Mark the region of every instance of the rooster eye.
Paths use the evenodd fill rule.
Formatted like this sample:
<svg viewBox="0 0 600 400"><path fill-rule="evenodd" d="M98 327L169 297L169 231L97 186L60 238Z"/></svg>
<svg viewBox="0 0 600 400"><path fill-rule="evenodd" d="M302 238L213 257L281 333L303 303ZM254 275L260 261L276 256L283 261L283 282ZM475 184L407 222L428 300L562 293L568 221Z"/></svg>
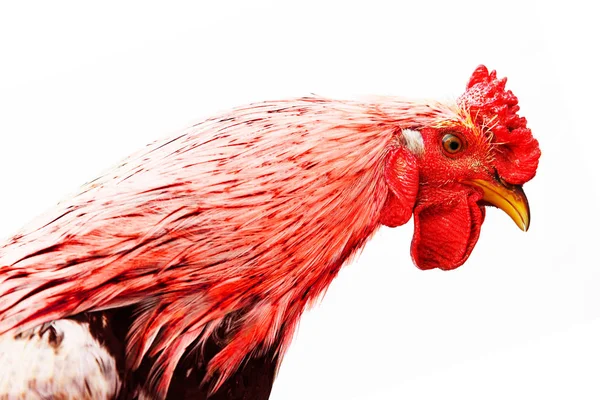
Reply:
<svg viewBox="0 0 600 400"><path fill-rule="evenodd" d="M444 150L448 153L453 154L457 153L462 150L463 146L462 140L458 137L452 134L446 134L442 139L442 144L444 148Z"/></svg>

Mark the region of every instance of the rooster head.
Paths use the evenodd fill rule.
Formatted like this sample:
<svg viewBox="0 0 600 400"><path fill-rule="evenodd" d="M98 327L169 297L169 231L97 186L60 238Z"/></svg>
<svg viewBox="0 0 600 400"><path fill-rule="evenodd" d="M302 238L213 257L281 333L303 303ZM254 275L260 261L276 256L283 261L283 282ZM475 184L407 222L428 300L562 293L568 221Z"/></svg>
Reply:
<svg viewBox="0 0 600 400"><path fill-rule="evenodd" d="M495 71L489 72L485 66L479 66L472 75L464 94L459 97L450 114L427 125L403 130L399 144L388 155L386 175L390 191L382 216L382 223L389 226L402 225L413 213L415 229L411 249L411 255L416 265L422 269L438 268L448 270L461 266L469 256L478 238L485 215L485 206L495 206L506 212L523 231L528 229L530 220L529 205L521 186L535 176L540 153L537 140L533 138L525 118L518 116L518 100L512 92L505 89L506 78L498 79ZM407 214L405 204L414 204L413 208Z"/></svg>

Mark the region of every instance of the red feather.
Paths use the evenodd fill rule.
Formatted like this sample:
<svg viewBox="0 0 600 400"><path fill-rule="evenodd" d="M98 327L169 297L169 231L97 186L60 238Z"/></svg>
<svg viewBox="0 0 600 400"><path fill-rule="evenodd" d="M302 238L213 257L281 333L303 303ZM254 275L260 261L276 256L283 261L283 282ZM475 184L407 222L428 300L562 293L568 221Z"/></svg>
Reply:
<svg viewBox="0 0 600 400"><path fill-rule="evenodd" d="M392 139L404 128L419 128L455 116L447 106L388 99L373 103L331 101L318 98L305 98L296 100L256 104L198 124L174 136L152 144L100 178L85 185L79 194L59 204L56 208L11 239L0 251L0 302L0 333L16 328L26 329L44 322L87 311L134 305L139 309L127 342L127 366L134 370L146 356L157 356L148 389L164 398L174 369L186 348L198 338L205 341L231 314L242 313L230 334L228 345L212 361L208 369L216 378L216 387L235 370L247 355L261 354L274 343L280 343L280 355L288 344L301 312L324 291L341 267L377 229L388 192L385 173L385 156L394 147ZM412 206L407 204L401 219L409 219ZM406 195L414 197L417 186L413 183Z"/></svg>

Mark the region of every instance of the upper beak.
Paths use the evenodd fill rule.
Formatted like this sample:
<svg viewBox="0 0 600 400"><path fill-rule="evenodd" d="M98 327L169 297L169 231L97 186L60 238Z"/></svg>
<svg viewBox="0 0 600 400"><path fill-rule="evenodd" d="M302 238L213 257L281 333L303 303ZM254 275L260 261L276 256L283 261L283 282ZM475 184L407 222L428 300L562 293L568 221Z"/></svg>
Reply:
<svg viewBox="0 0 600 400"><path fill-rule="evenodd" d="M521 186L507 184L498 179L488 180L477 179L464 182L483 190L483 200L501 209L509 215L521 230L527 231L530 224L530 212L527 198Z"/></svg>

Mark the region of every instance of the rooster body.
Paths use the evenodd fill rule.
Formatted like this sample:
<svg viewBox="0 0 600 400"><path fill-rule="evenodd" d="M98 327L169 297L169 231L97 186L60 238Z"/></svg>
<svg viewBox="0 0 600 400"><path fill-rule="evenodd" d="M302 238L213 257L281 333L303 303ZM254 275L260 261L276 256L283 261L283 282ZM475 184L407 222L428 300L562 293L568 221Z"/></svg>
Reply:
<svg viewBox="0 0 600 400"><path fill-rule="evenodd" d="M7 241L0 250L0 344L26 341L33 361L50 348L80 354L79 378L56 364L51 380L73 398L155 398L220 395L224 398L268 398L273 378L303 311L320 297L341 268L366 242L381 225L399 226L415 216L415 235L410 253L420 268L454 269L465 261L478 238L486 203L493 203L483 181L494 182L519 198L519 186L534 176L540 152L523 119L517 116L516 98L504 90L504 83L480 66L469 84L467 93L454 106L382 97L372 102L335 101L316 97L251 105L211 119L150 145L91 183ZM465 142L465 155L435 153L448 134ZM10 395L18 395L16 379L0 385ZM71 350L65 345L78 341L85 350ZM73 365L70 353L59 362ZM92 360L102 360L94 371ZM245 386L234 396L235 386ZM500 100L490 102L490 93ZM72 395L81 387L83 395Z"/></svg>

